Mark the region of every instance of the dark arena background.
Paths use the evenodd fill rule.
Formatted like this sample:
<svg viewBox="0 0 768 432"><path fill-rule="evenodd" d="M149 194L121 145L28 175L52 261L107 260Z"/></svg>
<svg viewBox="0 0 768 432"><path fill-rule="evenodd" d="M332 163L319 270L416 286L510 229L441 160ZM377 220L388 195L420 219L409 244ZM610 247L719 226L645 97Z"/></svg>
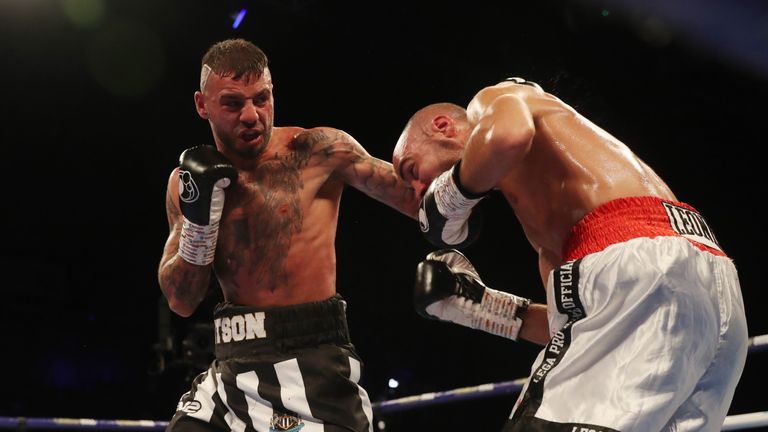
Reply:
<svg viewBox="0 0 768 432"><path fill-rule="evenodd" d="M276 125L331 126L348 131L374 155L387 161L404 123L415 110L430 102L447 101L465 105L480 88L514 75L535 81L628 144L668 182L679 198L702 212L739 269L751 337L768 333L765 309L766 231L766 126L768 122L768 3L756 0L475 1L464 3L417 1L364 2L308 0L0 0L0 129L3 175L3 233L0 323L2 334L0 416L169 420L190 378L207 366L211 353L210 312L219 295L215 288L191 319L171 316L157 283L156 271L168 230L163 201L167 179L183 149L212 141L207 123L197 117L193 104L202 53L214 42L229 37L246 37L267 51L274 79ZM361 382L375 401L525 377L539 347L420 318L410 305L415 265L432 249L421 236L417 223L348 187L342 199L337 238L338 291L347 298L352 338L366 365ZM501 196L483 201L487 216L482 240L465 251L489 286L544 301L534 253ZM382 415L386 431L498 431L509 415L516 393ZM751 353L730 411L732 415L768 410L766 352Z"/></svg>

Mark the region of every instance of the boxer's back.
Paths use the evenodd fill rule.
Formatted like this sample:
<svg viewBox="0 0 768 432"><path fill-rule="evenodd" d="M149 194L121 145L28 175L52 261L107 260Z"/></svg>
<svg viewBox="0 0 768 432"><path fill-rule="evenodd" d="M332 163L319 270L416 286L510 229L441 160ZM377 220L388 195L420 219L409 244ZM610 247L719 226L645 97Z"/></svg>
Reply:
<svg viewBox="0 0 768 432"><path fill-rule="evenodd" d="M530 150L521 162L512 167L499 186L517 215L531 243L538 249L543 248L558 255L570 228L586 214L601 204L616 198L631 196L654 196L674 200L674 195L661 178L623 143L578 113L556 97L526 86L513 86L516 92L524 97L534 119L535 133Z"/></svg>

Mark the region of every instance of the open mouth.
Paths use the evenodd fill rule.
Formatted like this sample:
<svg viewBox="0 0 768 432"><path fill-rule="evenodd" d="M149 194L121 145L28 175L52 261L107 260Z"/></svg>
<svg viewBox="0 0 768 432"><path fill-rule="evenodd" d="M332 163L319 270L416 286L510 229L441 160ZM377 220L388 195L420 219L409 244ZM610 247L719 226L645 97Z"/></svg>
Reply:
<svg viewBox="0 0 768 432"><path fill-rule="evenodd" d="M261 133L254 131L249 131L241 134L240 137L242 140L249 143L257 140L262 136Z"/></svg>

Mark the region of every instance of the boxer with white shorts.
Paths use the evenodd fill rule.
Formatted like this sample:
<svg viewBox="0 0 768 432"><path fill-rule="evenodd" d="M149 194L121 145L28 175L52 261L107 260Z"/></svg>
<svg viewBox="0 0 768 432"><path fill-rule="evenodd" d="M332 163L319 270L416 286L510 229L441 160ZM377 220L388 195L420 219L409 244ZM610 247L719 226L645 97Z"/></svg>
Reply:
<svg viewBox="0 0 768 432"><path fill-rule="evenodd" d="M531 374L503 431L532 431L588 432L720 431L745 363L748 335L739 281L734 264L721 249L712 229L694 208L679 201L662 179L628 147L533 82L513 78L480 90L465 109L447 102L426 106L411 117L395 148L392 160L399 177L410 184L421 198L420 225L427 240L442 249L432 253L418 266L414 299L417 311L425 317L451 322L516 340L521 338L544 346L531 368ZM486 286L468 259L457 250L468 245L479 235L480 217L477 204L494 189L506 198L539 258L539 269L547 298L546 306Z"/></svg>

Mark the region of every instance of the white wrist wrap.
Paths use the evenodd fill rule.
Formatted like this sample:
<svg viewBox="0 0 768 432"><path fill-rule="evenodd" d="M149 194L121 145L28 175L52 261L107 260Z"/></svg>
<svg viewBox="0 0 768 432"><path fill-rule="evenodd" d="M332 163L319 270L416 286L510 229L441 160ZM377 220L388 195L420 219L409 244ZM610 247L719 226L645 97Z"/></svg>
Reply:
<svg viewBox="0 0 768 432"><path fill-rule="evenodd" d="M468 216L475 205L483 199L481 198L471 199L464 196L455 183L453 172L456 167L454 167L440 175L434 180L435 184L434 195L438 211L448 219L458 219L463 222Z"/></svg>
<svg viewBox="0 0 768 432"><path fill-rule="evenodd" d="M522 319L517 316L518 309L522 307L526 309L530 301L508 293L486 288L481 303L475 306L470 327L513 340L517 340L520 329L523 323Z"/></svg>
<svg viewBox="0 0 768 432"><path fill-rule="evenodd" d="M216 247L219 222L204 226L195 224L184 218L178 252L183 259L192 264L201 265L206 265L213 262Z"/></svg>
<svg viewBox="0 0 768 432"><path fill-rule="evenodd" d="M198 225L190 221L185 216L182 228L179 246L179 253L187 262L198 265L205 265L213 263L218 234L218 229L224 204L225 194L223 189L229 186L230 182L230 178L222 178L215 183L213 188L209 216L209 225Z"/></svg>
<svg viewBox="0 0 768 432"><path fill-rule="evenodd" d="M437 177L434 181L434 197L436 206L439 213L447 219L441 234L441 238L446 244L453 245L463 242L469 234L467 222L473 208L482 198L471 199L464 196L457 186L454 180L453 171L456 167L454 167Z"/></svg>
<svg viewBox="0 0 768 432"><path fill-rule="evenodd" d="M495 290L486 287L484 293L482 301L478 303L474 303L467 298L455 295L436 302L426 307L427 313L440 319L489 333L516 341L523 322L517 315L520 309L527 309L530 302L529 300L509 293Z"/></svg>

